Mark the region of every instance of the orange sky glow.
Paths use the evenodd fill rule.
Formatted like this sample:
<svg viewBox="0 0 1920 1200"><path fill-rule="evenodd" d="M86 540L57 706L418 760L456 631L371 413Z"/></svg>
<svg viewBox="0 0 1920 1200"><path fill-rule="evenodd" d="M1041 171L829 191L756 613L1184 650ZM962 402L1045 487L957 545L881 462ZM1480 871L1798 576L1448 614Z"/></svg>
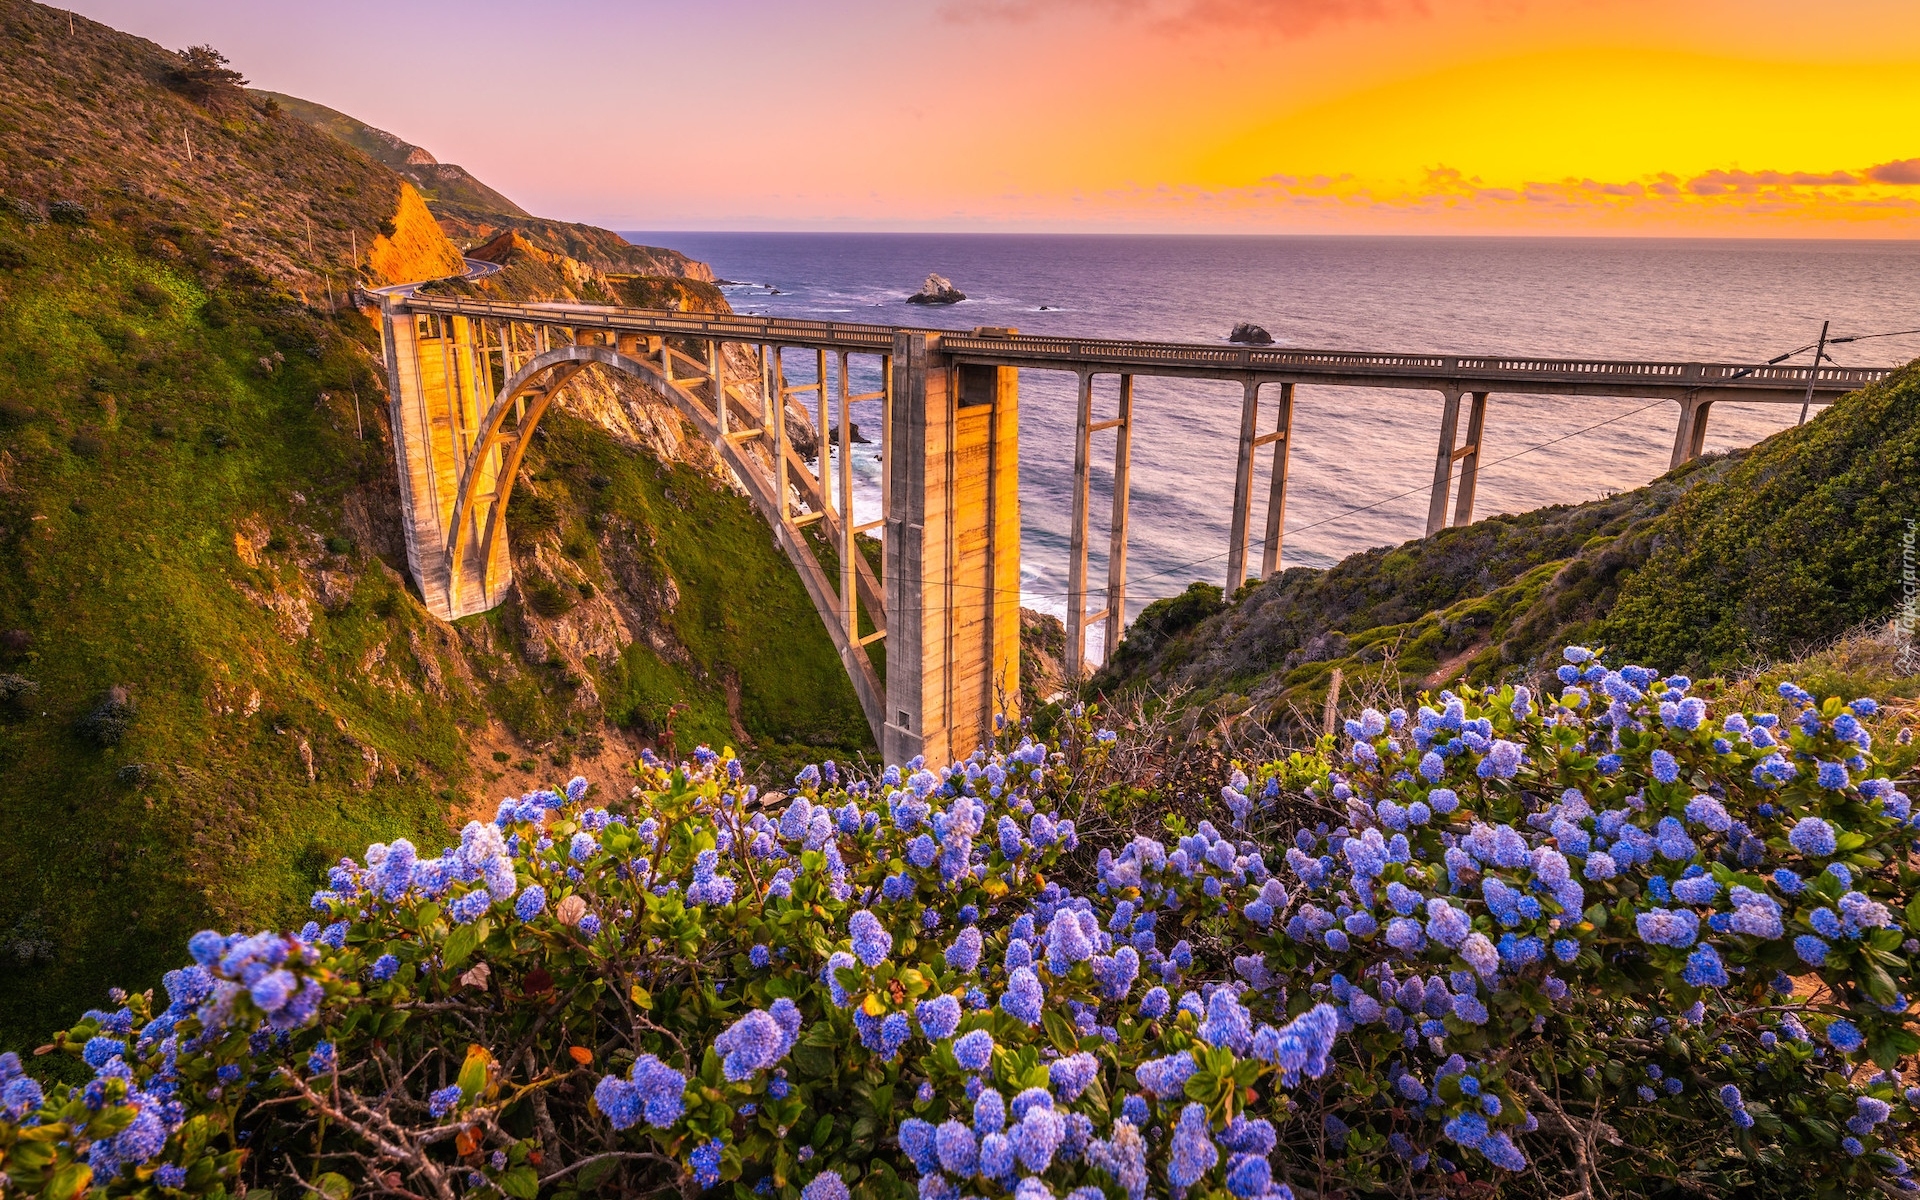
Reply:
<svg viewBox="0 0 1920 1200"><path fill-rule="evenodd" d="M949 229L1329 233L1516 233L1920 237L1920 3L1906 0L1342 0L721 0L695 5L604 0L392 6L349 0L327 7L218 0L82 0L82 11L173 46L212 39L260 84L331 104L459 162L535 211L632 229Z"/></svg>

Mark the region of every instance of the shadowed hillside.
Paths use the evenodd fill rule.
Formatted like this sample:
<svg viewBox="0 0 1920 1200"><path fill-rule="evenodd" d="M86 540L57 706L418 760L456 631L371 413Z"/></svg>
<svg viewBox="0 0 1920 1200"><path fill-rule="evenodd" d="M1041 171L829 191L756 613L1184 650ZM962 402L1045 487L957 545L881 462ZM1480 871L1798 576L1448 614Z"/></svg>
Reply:
<svg viewBox="0 0 1920 1200"><path fill-rule="evenodd" d="M848 755L871 745L858 705L800 584L764 526L663 404L602 378L582 378L535 437L511 518L517 592L502 609L448 627L422 611L407 580L376 327L345 304L349 287L458 272L460 256L406 179L195 59L37 4L0 1L0 879L0 1045L32 1045L112 981L149 987L192 929L297 924L313 883L336 856L401 835L437 847L469 812L557 773L583 770L605 786L625 786L619 764L645 744L731 742L770 772L803 753ZM542 268L610 294L615 286L589 265L553 259Z"/></svg>

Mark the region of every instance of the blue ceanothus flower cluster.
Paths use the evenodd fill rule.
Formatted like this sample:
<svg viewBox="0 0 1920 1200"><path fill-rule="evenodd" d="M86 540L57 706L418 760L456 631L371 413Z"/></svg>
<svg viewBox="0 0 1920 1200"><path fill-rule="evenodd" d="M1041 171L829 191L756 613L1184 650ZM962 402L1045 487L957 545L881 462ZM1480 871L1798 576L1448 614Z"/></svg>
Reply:
<svg viewBox="0 0 1920 1200"><path fill-rule="evenodd" d="M1901 1078L1920 919L1911 806L1894 782L1911 758L1873 742L1878 709L1782 688L1782 714L1714 713L1688 682L1572 649L1555 699L1518 687L1445 693L1412 711L1364 712L1318 752L1235 771L1221 792L1226 817L1081 853L1072 763L1094 779L1111 737L1070 713L1055 750L1007 729L998 747L935 771L919 760L866 779L809 766L784 796L761 796L729 753L642 764L632 796L596 805L584 781L510 800L435 858L400 840L336 865L299 934L198 934L165 996L120 995L55 1041L94 1074L85 1086L46 1085L0 1055L0 1165L11 1187L32 1193L237 1190L256 1135L341 1183L440 1196L674 1186L813 1200L890 1196L1113 1200L1223 1192L1240 1200L1288 1197L1290 1177L1362 1192L1391 1179L1434 1192L1528 1168L1553 1170L1571 1136L1625 1194L1700 1171L1789 1194L1911 1188L1904 1158L1920 1093Z"/></svg>
<svg viewBox="0 0 1920 1200"><path fill-rule="evenodd" d="M1450 1169L1476 1154L1505 1171L1528 1166L1523 1137L1547 1118L1568 1128L1557 1102L1617 1104L1661 1145L1688 1119L1730 1118L1729 1156L1758 1139L1844 1151L1846 1187L1911 1189L1904 1155L1919 1092L1904 1088L1896 1066L1920 1045L1908 1013L1920 919L1908 854L1918 847L1910 801L1890 778L1912 762L1907 751L1882 759L1865 725L1879 710L1872 700L1822 702L1790 683L1779 688L1784 713L1728 713L1716 722L1688 679L1629 665L1614 671L1578 646L1567 651L1558 698L1537 697L1526 687L1441 693L1430 705L1349 719L1339 760L1310 789L1346 820L1298 830L1274 877L1197 839L1172 857L1151 846L1115 862L1108 879L1150 888L1206 876L1200 890L1232 908L1255 955L1235 966L1256 988L1304 988L1337 1004L1344 1044L1355 1056L1351 1095L1323 1115L1328 1133L1344 1141L1365 1129L1411 1169ZM1542 1075L1538 1048L1553 1045L1557 1069ZM1237 826L1254 813L1227 797Z"/></svg>

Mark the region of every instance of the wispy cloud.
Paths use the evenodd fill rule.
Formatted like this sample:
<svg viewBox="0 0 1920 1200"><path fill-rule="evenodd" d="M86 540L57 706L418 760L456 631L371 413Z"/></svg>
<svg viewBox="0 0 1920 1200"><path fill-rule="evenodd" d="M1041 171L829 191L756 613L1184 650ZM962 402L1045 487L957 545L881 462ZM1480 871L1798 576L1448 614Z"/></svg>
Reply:
<svg viewBox="0 0 1920 1200"><path fill-rule="evenodd" d="M1865 173L1868 178L1880 183L1895 184L1920 184L1920 158L1912 158L1880 164L1868 169Z"/></svg>
<svg viewBox="0 0 1920 1200"><path fill-rule="evenodd" d="M1920 233L1920 159L1851 170L1770 170L1714 169L1690 175L1662 172L1625 180L1573 178L1519 182L1490 181L1449 166L1435 166L1409 181L1368 180L1351 175L1273 174L1240 189L1159 184L1109 190L1099 198L1107 208L1263 226L1277 219L1290 225L1344 228L1573 231L1656 230L1768 233L1828 229L1856 235L1870 227L1898 236Z"/></svg>

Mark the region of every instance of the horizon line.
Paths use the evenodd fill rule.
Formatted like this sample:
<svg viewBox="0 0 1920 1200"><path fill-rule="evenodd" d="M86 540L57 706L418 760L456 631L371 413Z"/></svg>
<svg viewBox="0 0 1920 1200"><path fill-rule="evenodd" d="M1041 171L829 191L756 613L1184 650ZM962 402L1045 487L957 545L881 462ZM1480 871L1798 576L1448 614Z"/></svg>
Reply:
<svg viewBox="0 0 1920 1200"><path fill-rule="evenodd" d="M1688 241L1786 243L1795 242L1920 245L1920 234L1907 237L1867 237L1815 234L1770 235L1695 233L1558 233L1518 232L1282 232L1260 233L1209 230L1187 231L1161 230L1047 229L731 228L622 228L617 225L583 221L566 223L593 225L619 234L638 233L679 236L748 235L970 236L1095 237L1349 240L1372 239L1413 240L1417 239L1535 241Z"/></svg>

